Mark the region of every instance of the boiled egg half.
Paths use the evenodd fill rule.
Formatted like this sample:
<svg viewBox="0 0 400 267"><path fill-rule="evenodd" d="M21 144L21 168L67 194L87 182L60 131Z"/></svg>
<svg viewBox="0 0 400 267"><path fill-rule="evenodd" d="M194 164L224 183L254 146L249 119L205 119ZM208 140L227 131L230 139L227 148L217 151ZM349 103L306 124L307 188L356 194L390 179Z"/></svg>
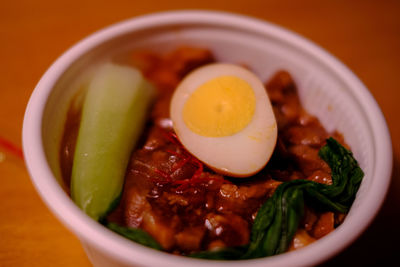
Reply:
<svg viewBox="0 0 400 267"><path fill-rule="evenodd" d="M188 74L177 87L172 98L170 106L170 114L175 132L184 147L192 154L216 172L235 177L245 177L255 174L263 168L270 158L276 144L277 136L277 124L268 95L264 86L257 76L250 71L237 65L231 64L216 63L201 67Z"/></svg>

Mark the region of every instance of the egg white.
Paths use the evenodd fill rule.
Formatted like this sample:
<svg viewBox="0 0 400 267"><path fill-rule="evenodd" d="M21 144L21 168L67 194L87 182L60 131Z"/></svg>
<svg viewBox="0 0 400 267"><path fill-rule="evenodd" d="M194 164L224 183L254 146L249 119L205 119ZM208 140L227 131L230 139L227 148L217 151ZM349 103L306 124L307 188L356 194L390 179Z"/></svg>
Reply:
<svg viewBox="0 0 400 267"><path fill-rule="evenodd" d="M272 155L277 139L277 125L270 101L264 86L257 76L245 68L231 64L215 63L197 69L186 76L176 89L172 98L170 106L170 115L173 123L173 127L181 143L188 151L215 171L224 174L236 177L244 177L252 175L261 170L266 164ZM193 92L204 83L218 77L227 76L235 76L247 82L253 90L256 100L254 115L249 123L241 130L233 135L220 137L209 137L200 135L189 129L183 119L183 109L186 102Z"/></svg>

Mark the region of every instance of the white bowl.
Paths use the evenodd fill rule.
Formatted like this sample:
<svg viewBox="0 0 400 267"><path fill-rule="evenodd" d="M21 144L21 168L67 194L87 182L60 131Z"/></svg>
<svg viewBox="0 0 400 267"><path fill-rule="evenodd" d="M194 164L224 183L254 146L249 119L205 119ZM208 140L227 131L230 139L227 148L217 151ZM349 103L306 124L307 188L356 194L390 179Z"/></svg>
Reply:
<svg viewBox="0 0 400 267"><path fill-rule="evenodd" d="M26 110L23 127L23 146L26 163L36 189L51 210L81 241L91 262L96 266L172 266L176 267L216 266L305 266L318 264L344 249L364 231L373 219L381 205L388 188L392 167L392 150L388 129L379 107L367 89L351 71L331 55L314 44L295 34L269 23L251 18L226 13L199 11L177 11L144 16L125 21L102 30L88 37L64 53L48 70L40 80L31 97ZM200 46L211 49L220 61L247 63L265 81L278 69L289 70L297 83L302 103L309 112L317 116L329 131L336 129L342 133L364 171L365 175L355 201L345 221L335 231L304 248L272 257L242 261L212 261L176 256L153 250L130 241L110 231L84 214L72 201L62 188L59 161L59 146L69 100L78 88L79 74L97 61L131 50L143 48L159 50L169 50L181 44Z"/></svg>

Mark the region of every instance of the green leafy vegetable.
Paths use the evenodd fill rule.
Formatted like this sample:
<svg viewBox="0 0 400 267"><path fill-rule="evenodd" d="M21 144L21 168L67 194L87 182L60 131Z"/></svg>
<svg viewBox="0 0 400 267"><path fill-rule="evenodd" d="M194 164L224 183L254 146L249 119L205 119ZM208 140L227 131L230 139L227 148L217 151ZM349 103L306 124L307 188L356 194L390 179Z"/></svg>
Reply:
<svg viewBox="0 0 400 267"><path fill-rule="evenodd" d="M248 246L242 246L240 247L231 247L220 249L207 251L203 251L190 254L189 257L208 259L221 260L235 260L240 259L247 250Z"/></svg>
<svg viewBox="0 0 400 267"><path fill-rule="evenodd" d="M125 173L131 152L143 128L148 107L154 94L154 89L143 77L139 71L130 67L125 67L112 64L106 64L100 66L89 86L83 105L82 115L73 162L71 182L71 195L76 204L87 214L96 220L102 219L121 194Z"/></svg>
<svg viewBox="0 0 400 267"><path fill-rule="evenodd" d="M331 169L332 173L332 185L327 185L305 180L295 180L283 183L277 188L273 196L266 201L259 210L253 225L249 245L238 248L226 248L215 251L208 251L192 254L191 257L226 260L256 258L274 255L282 253L286 251L298 227L298 225L303 215L305 200L313 200L306 203L309 205L315 205L326 210L336 211L344 213L349 210L358 190L364 174L350 151L345 148L332 138L329 138L326 145L320 149L319 154L322 159L327 162Z"/></svg>
<svg viewBox="0 0 400 267"><path fill-rule="evenodd" d="M154 249L161 250L162 250L162 248L160 244L155 240L146 232L140 229L136 228L132 228L120 226L118 224L112 223L106 223L106 227L115 232L131 240Z"/></svg>

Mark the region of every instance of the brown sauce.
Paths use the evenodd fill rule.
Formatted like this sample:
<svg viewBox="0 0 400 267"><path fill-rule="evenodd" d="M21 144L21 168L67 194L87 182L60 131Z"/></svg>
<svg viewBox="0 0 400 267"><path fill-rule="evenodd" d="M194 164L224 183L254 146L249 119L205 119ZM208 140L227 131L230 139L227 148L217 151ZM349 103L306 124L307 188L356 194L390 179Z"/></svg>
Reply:
<svg viewBox="0 0 400 267"><path fill-rule="evenodd" d="M307 113L302 107L297 94L296 86L289 73L282 71L275 74L265 85L273 106L278 125L278 140L273 156L265 168L253 177L242 179L225 177L210 170L185 150L174 135L169 118L169 102L174 89L182 78L193 69L215 61L211 52L204 49L183 47L165 55L160 55L149 52L137 52L132 57L132 64L141 69L145 76L159 88L159 95L151 114L151 118L141 143L132 154L126 177L122 198L118 207L107 218L122 225L144 229L160 243L165 250L177 254L183 254L220 247L244 245L249 242L250 231L257 211L264 201L269 198L280 183L295 179L306 179L321 183L331 184L330 170L326 163L319 158L318 151L329 136L333 136L343 144L343 137L337 133L329 134L321 125L317 118ZM320 213L306 207L305 215L299 229L294 238L290 250L298 248L308 244L332 231L343 219L343 215L330 212ZM80 112L76 110L70 110L60 152L62 172L66 185L70 183L73 153L79 124Z"/></svg>

